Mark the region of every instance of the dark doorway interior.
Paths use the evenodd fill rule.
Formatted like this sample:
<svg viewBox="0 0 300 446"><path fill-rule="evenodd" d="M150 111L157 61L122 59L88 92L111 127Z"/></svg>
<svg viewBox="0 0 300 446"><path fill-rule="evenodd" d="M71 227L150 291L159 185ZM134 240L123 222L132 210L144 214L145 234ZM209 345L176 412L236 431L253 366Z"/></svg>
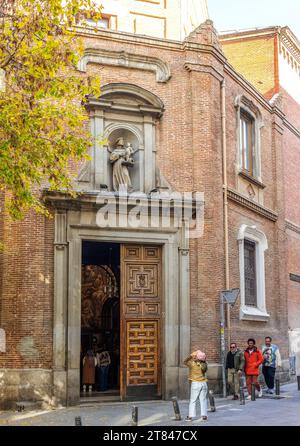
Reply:
<svg viewBox="0 0 300 446"><path fill-rule="evenodd" d="M81 283L82 287L81 306L81 344L80 375L81 397L119 395L120 381L120 245L112 243L102 243L91 241L82 241L82 272ZM109 366L105 365L110 361Z"/></svg>

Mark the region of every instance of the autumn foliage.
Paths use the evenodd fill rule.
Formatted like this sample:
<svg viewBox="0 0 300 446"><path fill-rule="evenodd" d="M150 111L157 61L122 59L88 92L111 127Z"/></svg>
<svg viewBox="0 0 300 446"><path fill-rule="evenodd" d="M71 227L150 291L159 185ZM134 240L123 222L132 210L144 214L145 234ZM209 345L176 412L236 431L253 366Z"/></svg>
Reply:
<svg viewBox="0 0 300 446"><path fill-rule="evenodd" d="M100 8L90 0L18 0L12 1L0 0L0 155L0 189L5 192L8 211L15 218L20 218L32 207L36 212L46 213L40 194L41 186L45 184L50 188L56 190L72 190L72 179L68 170L69 159L79 160L87 156L87 151L91 144L91 135L86 125L87 117L84 105L87 95L99 95L99 79L90 79L77 70L77 65L83 51L83 46L74 27L76 18L81 17L93 18L96 22L100 17Z"/></svg>

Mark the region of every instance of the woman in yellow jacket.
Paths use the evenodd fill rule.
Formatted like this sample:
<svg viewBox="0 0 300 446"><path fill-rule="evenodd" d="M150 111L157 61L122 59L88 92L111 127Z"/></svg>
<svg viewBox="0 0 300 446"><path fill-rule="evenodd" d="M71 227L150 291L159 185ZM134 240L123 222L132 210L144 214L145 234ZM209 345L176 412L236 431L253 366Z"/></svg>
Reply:
<svg viewBox="0 0 300 446"><path fill-rule="evenodd" d="M191 381L191 390L189 408L189 414L186 419L188 421L192 421L193 418L196 417L196 404L199 397L201 412L201 416L200 421L207 421L207 396L208 390L206 374L207 369L206 356L202 351L198 350L193 352L189 357L185 359L184 363L189 369L189 381Z"/></svg>

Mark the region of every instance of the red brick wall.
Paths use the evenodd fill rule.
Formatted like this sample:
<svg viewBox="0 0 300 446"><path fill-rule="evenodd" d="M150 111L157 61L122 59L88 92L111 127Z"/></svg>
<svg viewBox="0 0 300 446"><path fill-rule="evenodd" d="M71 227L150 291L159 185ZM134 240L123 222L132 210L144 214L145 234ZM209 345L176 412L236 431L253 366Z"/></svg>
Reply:
<svg viewBox="0 0 300 446"><path fill-rule="evenodd" d="M7 341L7 354L0 353L0 367L19 368L51 368L52 360L52 311L53 289L53 221L48 220L30 213L22 222L13 222L7 217L3 225L3 235L4 251L1 255L2 259L1 277L2 281L1 310L1 327L6 331Z"/></svg>
<svg viewBox="0 0 300 446"><path fill-rule="evenodd" d="M185 61L199 62L202 67L212 66L222 73L222 64L211 55L190 50L185 52L141 44L137 45L124 42L105 41L96 43L106 49L108 44L110 49L158 57L170 65L172 77L167 83L157 83L153 73L124 68L88 65L89 73L97 72L101 74L102 84L113 82L133 83L156 94L165 104L165 112L157 127L157 151L159 168L177 191L203 191L205 195L205 230L202 238L191 241L190 264L191 294L191 346L206 350L209 361L219 361L219 293L225 286L223 214L221 123L220 96L220 81L206 70L188 71L184 68ZM4 239L9 251L3 255L3 276L1 324L8 334L8 353L0 355L2 367L51 367L52 341L53 282L53 222L30 214L23 223L4 222ZM232 313L233 335L243 346L248 336L255 336L259 343L267 333L273 335L286 353L287 329L279 260L281 253L278 224L238 205L230 203L229 210L230 244L230 287L239 286L237 231L242 223L256 224L267 236L269 248L266 254L266 275L267 309L271 315L270 321L266 323L238 321L238 303ZM266 186L264 197L266 206L276 210L278 202L277 170L273 152L272 115L257 102L262 112L265 126L262 132L262 177ZM255 98L227 75L226 80L228 169L229 185L236 188L235 164L236 160L236 123L234 100L238 94L244 94L255 102ZM39 354L35 361L20 357L17 347L24 336L32 337ZM94 43L96 39L89 39L87 45Z"/></svg>
<svg viewBox="0 0 300 446"><path fill-rule="evenodd" d="M284 167L285 203L285 211L286 219L300 227L300 137L293 133L290 129L286 128L285 130L283 147ZM300 275L300 234L288 228L287 233L288 245L287 256L288 260L287 265L287 282L288 296L289 326L291 329L300 328L300 284L289 279L289 273ZM288 120L300 131L300 105L282 89L283 103L283 109Z"/></svg>

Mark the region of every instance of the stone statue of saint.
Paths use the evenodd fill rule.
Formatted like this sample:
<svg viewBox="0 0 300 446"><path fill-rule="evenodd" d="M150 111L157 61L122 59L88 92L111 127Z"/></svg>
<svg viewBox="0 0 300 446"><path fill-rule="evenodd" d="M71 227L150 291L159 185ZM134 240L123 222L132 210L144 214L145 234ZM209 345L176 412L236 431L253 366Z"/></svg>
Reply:
<svg viewBox="0 0 300 446"><path fill-rule="evenodd" d="M115 143L115 148L110 154L110 161L113 165L113 187L114 191L119 191L120 188L126 187L128 191L132 191L132 185L129 173L128 167L133 167L134 163L133 157L134 151L130 143L127 143L126 148L123 137L119 137Z"/></svg>

